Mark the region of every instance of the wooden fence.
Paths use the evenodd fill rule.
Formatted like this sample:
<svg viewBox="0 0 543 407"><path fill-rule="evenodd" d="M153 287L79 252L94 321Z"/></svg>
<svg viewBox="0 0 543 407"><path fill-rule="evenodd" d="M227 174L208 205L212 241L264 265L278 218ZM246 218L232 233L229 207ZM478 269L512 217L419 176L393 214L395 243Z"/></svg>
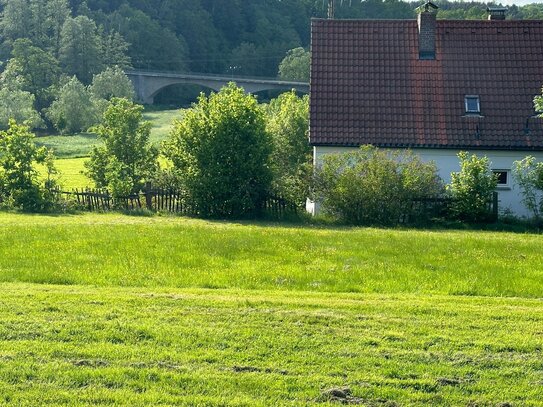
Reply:
<svg viewBox="0 0 543 407"><path fill-rule="evenodd" d="M414 216L421 215L426 218L437 217L445 217L450 211L451 206L454 202L454 199L449 197L444 197L442 198L424 198L414 199L411 203L410 213ZM487 201L487 212L490 220L497 220L499 211L499 196L497 192L493 192ZM406 219L406 223L413 219Z"/></svg>
<svg viewBox="0 0 543 407"><path fill-rule="evenodd" d="M154 188L148 183L144 190L127 196L115 197L106 189L76 189L69 191L53 190L52 192L76 203L78 207L90 211L131 210L138 210L145 209L155 212L166 212L184 215L198 215L198 210L189 200L187 194L179 190ZM420 220L446 216L449 212L453 200L449 198L418 198L408 203L399 223L409 223ZM278 218L298 213L299 208L293 203L280 197L270 195L264 200L258 214L263 214ZM488 203L488 213L491 220L496 220L498 216L498 193L494 192Z"/></svg>
<svg viewBox="0 0 543 407"><path fill-rule="evenodd" d="M154 188L148 183L143 191L125 196L115 197L106 189L93 189L89 188L81 189L74 189L71 191L63 191L59 189L52 190L53 193L75 203L79 208L90 211L133 210L139 210L144 209L156 212L166 212L184 215L198 215L198 209L190 201L186 193L180 190L158 188ZM296 205L280 197L270 195L264 201L261 208L258 208L261 214L270 215L273 217L283 217L290 214L296 214L298 210Z"/></svg>

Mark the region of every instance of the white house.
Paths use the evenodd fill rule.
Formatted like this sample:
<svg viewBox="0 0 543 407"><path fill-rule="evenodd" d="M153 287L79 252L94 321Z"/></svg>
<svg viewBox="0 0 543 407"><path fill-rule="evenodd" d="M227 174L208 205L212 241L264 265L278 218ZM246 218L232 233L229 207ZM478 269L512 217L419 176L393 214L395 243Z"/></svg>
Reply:
<svg viewBox="0 0 543 407"><path fill-rule="evenodd" d="M450 182L450 173L459 170L457 152L466 151L489 157L493 170L501 175L498 189L501 212L508 209L520 216L528 215L511 173L512 163L530 154L543 161L543 121L534 112L533 97L540 93L543 82L543 21L505 20L505 9L491 9L488 20L438 20L432 4L428 2L421 8L417 20L312 20L311 100L310 111L310 142L314 149L314 161L317 166L325 154L345 152L366 144L395 149L410 148L425 160L435 161L445 182ZM309 209L315 213L316 207L310 205Z"/></svg>

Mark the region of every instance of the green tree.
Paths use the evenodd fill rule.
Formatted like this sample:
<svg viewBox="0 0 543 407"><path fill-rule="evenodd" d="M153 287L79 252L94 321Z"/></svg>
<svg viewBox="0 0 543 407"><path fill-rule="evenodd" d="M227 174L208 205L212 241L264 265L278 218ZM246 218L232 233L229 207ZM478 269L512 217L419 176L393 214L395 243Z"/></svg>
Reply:
<svg viewBox="0 0 543 407"><path fill-rule="evenodd" d="M126 41L130 44L129 51L133 65L139 68L148 68L181 71L186 70L188 66L187 61L187 46L184 40L181 36L177 36L171 31L160 26L160 24L141 11L132 8L125 4L112 14L109 18L109 24L117 29Z"/></svg>
<svg viewBox="0 0 543 407"><path fill-rule="evenodd" d="M118 67L114 67L112 68L107 68L101 73L93 77L92 83L89 89L92 96L92 100L96 109L98 116L101 117L104 113L108 106L109 102L112 98L124 98L130 101L133 101L135 97L135 91L132 83L123 71Z"/></svg>
<svg viewBox="0 0 543 407"><path fill-rule="evenodd" d="M447 187L453 199L452 211L454 215L460 219L473 222L477 222L489 220L490 216L488 206L491 196L497 185L497 176L490 170L490 160L486 157L479 157L475 154L471 155L466 152L460 152L458 155L460 162L460 171L451 173L451 182Z"/></svg>
<svg viewBox="0 0 543 407"><path fill-rule="evenodd" d="M32 18L28 0L8 0L4 2L4 7L2 15L1 26L4 37L13 41L20 38L30 38L30 22Z"/></svg>
<svg viewBox="0 0 543 407"><path fill-rule="evenodd" d="M40 185L36 164L42 164L47 160L48 152L44 147L38 148L34 142L34 136L26 125L19 125L11 119L8 130L0 132L0 190L5 195L1 198L5 202L12 202L15 207L27 211L35 212L49 209L51 202L45 188Z"/></svg>
<svg viewBox="0 0 543 407"><path fill-rule="evenodd" d="M301 98L296 95L295 91L281 94L278 98L272 100L266 109L267 121L266 129L271 136L273 147L270 161L274 176L272 186L273 191L278 195L302 206L308 196L308 183L312 170L311 166L312 152L308 142L309 112L309 97L305 96Z"/></svg>
<svg viewBox="0 0 543 407"><path fill-rule="evenodd" d="M132 101L136 95L132 83L120 67L113 67L111 68L107 68L102 72L94 76L90 88L93 97L100 99L110 100L115 97L120 98L124 98Z"/></svg>
<svg viewBox="0 0 543 407"><path fill-rule="evenodd" d="M10 120L14 120L17 122L24 122L32 128L38 128L43 127L44 123L37 111L34 108L34 95L18 89L11 89L3 86L0 90L0 128L5 129L9 126Z"/></svg>
<svg viewBox="0 0 543 407"><path fill-rule="evenodd" d="M380 150L371 146L364 146L359 150L343 154L332 154L325 156L322 165L316 169L314 188L314 199L321 204L324 211L345 222L358 225L394 225L406 220L417 221L426 218L428 214L416 209L412 204L414 199L439 197L443 191L443 185L437 174L435 163L425 163L417 156L408 151L392 151Z"/></svg>
<svg viewBox="0 0 543 407"><path fill-rule="evenodd" d="M94 180L97 187L108 187L116 197L124 196L141 188L146 180L151 179L158 169L157 156L159 151L149 143L150 130L151 126L149 122L142 122L142 115L143 107L123 98L113 98L104 114L103 122L94 129L104 145L93 148L90 160L85 163L89 177Z"/></svg>
<svg viewBox="0 0 543 407"><path fill-rule="evenodd" d="M543 162L537 162L536 158L532 156L527 156L522 160L514 162L513 169L513 175L519 186L523 198L523 202L528 210L532 213L533 217L537 220L541 220L543 212Z"/></svg>
<svg viewBox="0 0 543 407"><path fill-rule="evenodd" d="M79 17L67 19L62 28L60 40L60 44L59 59L66 73L77 76L78 79L85 84L89 84L94 74L101 72L103 67L102 57L101 40L96 25L92 20L85 16L77 16Z"/></svg>
<svg viewBox="0 0 543 407"><path fill-rule="evenodd" d="M59 96L47 111L47 116L51 121L57 130L64 134L85 131L90 127L98 122L98 118L95 105L92 102L92 96L90 91L74 76L60 89Z"/></svg>
<svg viewBox="0 0 543 407"><path fill-rule="evenodd" d="M534 107L536 112L542 112L543 112L543 96L541 95L539 95L534 98ZM543 114L540 113L539 116L542 117L543 115Z"/></svg>
<svg viewBox="0 0 543 407"><path fill-rule="evenodd" d="M119 33L114 31L114 32L108 34L104 34L102 40L102 55L101 57L105 65L109 67L118 67L123 70L131 67L131 59L128 55L128 51L130 46Z"/></svg>
<svg viewBox="0 0 543 407"><path fill-rule="evenodd" d="M61 39L62 29L66 21L71 15L69 5L67 0L44 0L47 5L47 15L49 35L49 47L52 49L54 57L59 58L61 43Z"/></svg>
<svg viewBox="0 0 543 407"><path fill-rule="evenodd" d="M50 52L57 58L60 41L60 32L63 24L70 14L70 12L67 0L4 0L4 10L1 26L5 38L12 42L18 39L25 38L31 40L34 45L46 51Z"/></svg>
<svg viewBox="0 0 543 407"><path fill-rule="evenodd" d="M11 89L17 89L28 92L36 96L36 109L39 111L49 105L53 96L53 90L59 79L60 73L60 69L57 60L49 53L33 45L29 39L19 39L14 42L12 54L12 58L8 62L5 70L2 74L1 81L3 85Z"/></svg>
<svg viewBox="0 0 543 407"><path fill-rule="evenodd" d="M189 193L200 214L204 216L219 217L238 217L258 210L270 187L271 173L268 162L271 151L271 142L265 128L265 119L263 111L254 96L246 95L242 89L231 83L219 92L208 97L201 95L197 104L187 111L181 120L175 123L170 138L165 144L163 151L166 156L171 159L183 182L183 186Z"/></svg>
<svg viewBox="0 0 543 407"><path fill-rule="evenodd" d="M279 75L281 79L301 81L309 82L310 72L310 58L311 54L307 51L300 47L288 51L287 55L281 62L279 66Z"/></svg>

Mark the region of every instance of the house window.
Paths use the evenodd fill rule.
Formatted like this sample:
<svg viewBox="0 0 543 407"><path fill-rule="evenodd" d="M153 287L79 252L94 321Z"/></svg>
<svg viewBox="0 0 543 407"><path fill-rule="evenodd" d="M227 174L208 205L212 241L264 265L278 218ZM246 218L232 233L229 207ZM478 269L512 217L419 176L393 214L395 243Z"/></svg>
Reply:
<svg viewBox="0 0 543 407"><path fill-rule="evenodd" d="M480 112L480 103L479 96L466 96L465 99L465 105L466 113L469 114L479 114Z"/></svg>
<svg viewBox="0 0 543 407"><path fill-rule="evenodd" d="M508 170L493 170L493 173L497 175L498 182L497 185L498 188L509 188L510 186L510 171Z"/></svg>

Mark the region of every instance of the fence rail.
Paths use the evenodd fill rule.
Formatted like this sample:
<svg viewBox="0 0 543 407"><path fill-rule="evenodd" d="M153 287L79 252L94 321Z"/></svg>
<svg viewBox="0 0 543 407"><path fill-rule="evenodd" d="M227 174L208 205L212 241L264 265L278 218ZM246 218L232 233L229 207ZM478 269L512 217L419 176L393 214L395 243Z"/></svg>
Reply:
<svg viewBox="0 0 543 407"><path fill-rule="evenodd" d="M80 208L85 210L92 211L131 210L137 210L146 209L155 212L166 212L184 215L198 215L199 211L196 205L192 204L189 198L185 192L181 190L159 188L155 188L148 184L142 191L125 196L115 197L108 189L94 189L90 188L78 189L74 189L70 191L64 191L60 189L55 189L51 191L54 194L72 201ZM282 217L289 214L296 214L298 210L297 206L285 199L276 196L270 195L263 202L259 210L263 213L271 215L275 217Z"/></svg>
<svg viewBox="0 0 543 407"><path fill-rule="evenodd" d="M63 191L59 189L52 190L58 197L63 196L76 203L78 207L90 211L133 210L146 209L155 212L166 212L184 215L198 215L200 211L190 200L186 193L181 190L157 188L153 188L151 184L147 184L143 191L125 196L115 197L106 189L75 189L71 191ZM453 202L453 198L422 198L414 199L406 204L399 223L408 223L425 218L441 217L446 216ZM280 218L290 214L296 214L299 209L297 205L281 197L269 195L262 203L259 209L261 213ZM498 193L494 192L488 201L488 213L491 219L497 220L498 216Z"/></svg>

